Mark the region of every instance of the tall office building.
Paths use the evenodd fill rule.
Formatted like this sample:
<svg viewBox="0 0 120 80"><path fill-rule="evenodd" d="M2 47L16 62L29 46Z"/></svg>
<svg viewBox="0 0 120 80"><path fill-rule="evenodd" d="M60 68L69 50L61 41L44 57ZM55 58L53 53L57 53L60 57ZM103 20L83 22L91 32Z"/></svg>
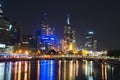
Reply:
<svg viewBox="0 0 120 80"><path fill-rule="evenodd" d="M19 35L20 37L20 32L18 27L14 24L11 23L9 19L3 16L3 12L1 4L0 6L0 46L1 50L3 47L5 50L6 46L7 48L11 46L13 46L17 43L18 43L20 39Z"/></svg>
<svg viewBox="0 0 120 80"><path fill-rule="evenodd" d="M23 35L22 38L22 47L25 49L33 50L37 50L37 40L36 36L32 35L28 35L30 34L26 35Z"/></svg>
<svg viewBox="0 0 120 80"><path fill-rule="evenodd" d="M20 30L17 24L16 23L15 21L13 24L10 24L10 33L9 31L10 44L11 45L13 46L18 44L19 42L20 44Z"/></svg>
<svg viewBox="0 0 120 80"><path fill-rule="evenodd" d="M54 34L54 30L56 29L50 27L48 23L47 16L45 12L44 14L44 20L42 21L41 28L41 35L43 35L50 36Z"/></svg>
<svg viewBox="0 0 120 80"><path fill-rule="evenodd" d="M9 43L9 34L10 28L9 30L10 24L10 22L7 18L3 17L3 13L2 6L0 3L0 51L4 51L6 47Z"/></svg>
<svg viewBox="0 0 120 80"><path fill-rule="evenodd" d="M40 30L37 30L36 34L37 34L38 39L38 43L39 43L41 44L37 46L40 47L40 50L48 52L46 51L48 51L54 47L55 45L56 37L55 39L55 34L54 33L55 29L50 27L47 20L47 16L45 12L44 15L44 20L42 22Z"/></svg>
<svg viewBox="0 0 120 80"><path fill-rule="evenodd" d="M62 43L63 47L63 51L69 50L73 50L75 47L75 41L76 43L75 36L75 30L71 27L70 20L70 15L68 13L67 18L67 25L64 26L64 35Z"/></svg>
<svg viewBox="0 0 120 80"><path fill-rule="evenodd" d="M3 44L9 44L9 39L10 25L11 23L10 22L7 18L0 18L0 43Z"/></svg>
<svg viewBox="0 0 120 80"><path fill-rule="evenodd" d="M85 49L95 51L97 48L97 41L94 37L94 32L88 32L87 36L85 38Z"/></svg>

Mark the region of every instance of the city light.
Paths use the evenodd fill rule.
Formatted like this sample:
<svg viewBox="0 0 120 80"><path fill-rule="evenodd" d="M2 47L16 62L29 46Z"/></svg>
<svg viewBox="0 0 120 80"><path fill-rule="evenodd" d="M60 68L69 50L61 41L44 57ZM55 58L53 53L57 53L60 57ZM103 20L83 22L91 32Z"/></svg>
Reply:
<svg viewBox="0 0 120 80"><path fill-rule="evenodd" d="M69 50L73 50L73 45L74 44L70 43L69 48Z"/></svg>
<svg viewBox="0 0 120 80"><path fill-rule="evenodd" d="M71 0L65 1L65 0L57 2L48 0L46 1L39 0L35 1L29 0L30 1L25 0L21 1L17 0L2 0L0 3L0 80L120 80L120 43L119 45L120 39L119 35L120 33L120 23L119 19L120 11L119 12L120 4L119 6L120 1L109 1L103 0L99 1L91 0L82 1L78 0L75 1ZM25 5L19 5L24 4Z"/></svg>
<svg viewBox="0 0 120 80"><path fill-rule="evenodd" d="M7 46L4 44L0 44L0 48L5 48Z"/></svg>
<svg viewBox="0 0 120 80"><path fill-rule="evenodd" d="M55 38L54 36L42 36L41 39L44 40L50 40L48 41L53 40L54 42Z"/></svg>
<svg viewBox="0 0 120 80"><path fill-rule="evenodd" d="M85 55L87 55L89 52L88 51L84 49L83 51L82 49L82 54Z"/></svg>
<svg viewBox="0 0 120 80"><path fill-rule="evenodd" d="M88 34L94 34L94 32L88 32Z"/></svg>
<svg viewBox="0 0 120 80"><path fill-rule="evenodd" d="M12 24L9 25L9 30L11 30L12 26Z"/></svg>

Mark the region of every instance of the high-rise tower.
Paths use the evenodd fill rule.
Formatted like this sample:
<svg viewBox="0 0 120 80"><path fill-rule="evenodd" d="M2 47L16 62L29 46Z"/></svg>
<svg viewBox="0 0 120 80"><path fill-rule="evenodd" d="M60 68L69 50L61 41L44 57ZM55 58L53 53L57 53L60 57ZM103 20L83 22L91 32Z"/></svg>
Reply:
<svg viewBox="0 0 120 80"><path fill-rule="evenodd" d="M10 27L10 23L9 19L8 19L4 17L3 18L3 14L2 5L0 3L0 51L4 51L7 45L9 45L10 42L9 37Z"/></svg>
<svg viewBox="0 0 120 80"><path fill-rule="evenodd" d="M72 26L71 28L70 19L70 14L68 14L67 17L67 23L64 27L64 31L63 44L63 51L69 50L73 50L75 47L75 41L76 43L75 38L75 30L73 30Z"/></svg>
<svg viewBox="0 0 120 80"><path fill-rule="evenodd" d="M95 51L97 47L97 41L98 40L94 39L94 32L90 31L91 32L88 32L87 36L85 38L85 47L88 51L89 50Z"/></svg>
<svg viewBox="0 0 120 80"><path fill-rule="evenodd" d="M14 46L12 45L18 45L19 42L20 44L20 29L16 23L15 21L14 23L10 24L9 39L10 37L10 45Z"/></svg>
<svg viewBox="0 0 120 80"><path fill-rule="evenodd" d="M49 26L46 13L44 13L44 20L42 21L41 28L41 35L44 35L49 36L54 34L54 30L56 29L49 27Z"/></svg>
<svg viewBox="0 0 120 80"><path fill-rule="evenodd" d="M53 48L53 47L55 44L55 38L54 31L55 29L50 27L48 23L47 16L45 12L44 14L44 18L42 22L41 27L39 31L39 32L36 33L40 35L38 35L39 39L38 42L41 44L37 46L39 46L41 51L45 51L46 52Z"/></svg>

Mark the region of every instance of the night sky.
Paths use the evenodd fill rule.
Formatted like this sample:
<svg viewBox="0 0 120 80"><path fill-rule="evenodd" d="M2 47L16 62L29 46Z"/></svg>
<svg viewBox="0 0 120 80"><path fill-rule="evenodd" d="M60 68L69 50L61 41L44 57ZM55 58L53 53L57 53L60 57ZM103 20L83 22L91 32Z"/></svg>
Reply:
<svg viewBox="0 0 120 80"><path fill-rule="evenodd" d="M59 39L60 38L61 38L63 34L63 28L66 23L66 19L68 12L70 15L70 19L71 25L76 31L76 36L78 44L83 43L85 35L88 31L94 31L95 35L94 34L95 37L98 41L98 48L101 49L120 49L120 4L119 0L1 0L2 2L4 12L4 16L7 17L12 21L16 21L17 23L20 27L23 34L34 34L35 30L39 29L43 18L43 13L46 12L47 14L47 16L50 27L54 27L55 28L55 32Z"/></svg>

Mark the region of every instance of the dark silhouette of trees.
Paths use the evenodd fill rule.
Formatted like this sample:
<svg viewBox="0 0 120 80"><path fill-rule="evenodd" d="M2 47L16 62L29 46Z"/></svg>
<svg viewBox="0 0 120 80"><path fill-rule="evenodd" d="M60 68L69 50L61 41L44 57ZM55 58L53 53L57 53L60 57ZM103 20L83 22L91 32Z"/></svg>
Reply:
<svg viewBox="0 0 120 80"><path fill-rule="evenodd" d="M107 54L109 55L107 56L116 57L120 57L120 50L109 50Z"/></svg>

